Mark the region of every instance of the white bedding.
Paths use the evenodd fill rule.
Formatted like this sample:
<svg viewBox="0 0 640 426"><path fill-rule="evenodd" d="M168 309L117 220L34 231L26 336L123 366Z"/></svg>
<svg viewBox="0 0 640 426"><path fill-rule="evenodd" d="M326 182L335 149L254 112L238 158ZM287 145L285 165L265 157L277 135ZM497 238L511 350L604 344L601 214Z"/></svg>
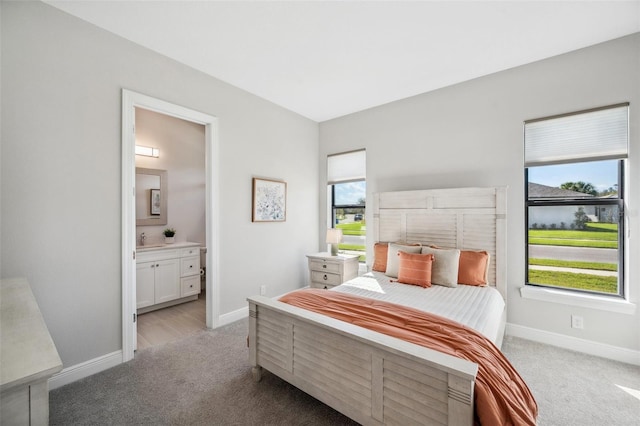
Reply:
<svg viewBox="0 0 640 426"><path fill-rule="evenodd" d="M451 288L433 284L430 288L424 288L417 286L391 282L391 278L379 272L370 272L335 287L331 290L389 302L407 306L442 316L464 324L482 333L495 343L500 329L505 303L498 291L492 287L482 287L463 285Z"/></svg>

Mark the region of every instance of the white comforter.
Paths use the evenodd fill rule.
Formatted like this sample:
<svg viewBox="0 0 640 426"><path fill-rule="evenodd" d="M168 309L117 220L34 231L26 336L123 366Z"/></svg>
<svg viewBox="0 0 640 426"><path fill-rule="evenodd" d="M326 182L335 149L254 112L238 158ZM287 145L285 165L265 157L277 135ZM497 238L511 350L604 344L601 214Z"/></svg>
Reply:
<svg viewBox="0 0 640 426"><path fill-rule="evenodd" d="M442 316L464 324L480 332L495 342L500 329L505 303L498 291L492 287L480 287L464 285L459 285L455 288L450 288L437 285L433 285L429 288L391 282L390 278L382 273L376 272L369 272L332 289L331 290L380 300L407 306Z"/></svg>

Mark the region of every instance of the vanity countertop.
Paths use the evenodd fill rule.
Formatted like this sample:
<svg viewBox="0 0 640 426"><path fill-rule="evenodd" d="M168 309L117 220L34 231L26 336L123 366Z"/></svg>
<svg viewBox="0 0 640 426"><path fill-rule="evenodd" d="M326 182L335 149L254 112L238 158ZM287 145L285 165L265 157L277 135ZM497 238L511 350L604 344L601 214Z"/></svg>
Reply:
<svg viewBox="0 0 640 426"><path fill-rule="evenodd" d="M151 244L143 246L137 246L136 249L139 252L144 252L157 250L170 249L176 249L190 247L201 246L201 243L191 242L178 242L174 243L166 244L168 243Z"/></svg>

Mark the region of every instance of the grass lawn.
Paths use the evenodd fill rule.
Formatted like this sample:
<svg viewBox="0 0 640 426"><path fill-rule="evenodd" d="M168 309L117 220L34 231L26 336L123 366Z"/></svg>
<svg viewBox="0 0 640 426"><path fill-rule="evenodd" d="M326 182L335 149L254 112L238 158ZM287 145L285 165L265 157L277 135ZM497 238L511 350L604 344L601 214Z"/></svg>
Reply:
<svg viewBox="0 0 640 426"><path fill-rule="evenodd" d="M354 223L338 224L337 223L336 228L341 229L344 235L351 235L362 236L366 235L366 226L361 222L352 222Z"/></svg>
<svg viewBox="0 0 640 426"><path fill-rule="evenodd" d="M529 244L538 245L566 246L617 249L618 245L618 237L617 224L603 223L588 223L585 230L547 229L529 229Z"/></svg>
<svg viewBox="0 0 640 426"><path fill-rule="evenodd" d="M529 269L529 283L566 288L570 288L614 294L618 294L617 283L617 277L606 277L586 274L552 271L546 271Z"/></svg>
<svg viewBox="0 0 640 426"><path fill-rule="evenodd" d="M555 259L529 258L529 265L552 266L569 268L588 269L592 270L609 271L617 271L617 264L613 263L586 262L580 261L570 261Z"/></svg>

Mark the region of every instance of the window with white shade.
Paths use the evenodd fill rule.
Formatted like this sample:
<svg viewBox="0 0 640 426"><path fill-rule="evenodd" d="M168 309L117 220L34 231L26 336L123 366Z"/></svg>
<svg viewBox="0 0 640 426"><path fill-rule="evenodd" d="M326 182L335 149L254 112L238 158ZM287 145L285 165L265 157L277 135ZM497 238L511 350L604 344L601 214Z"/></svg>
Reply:
<svg viewBox="0 0 640 426"><path fill-rule="evenodd" d="M366 150L348 152L329 155L327 159L327 170L328 198L330 209L328 213L329 222L328 227L342 229L342 241L338 244L339 252L360 255L360 261L365 262L366 244Z"/></svg>
<svg viewBox="0 0 640 426"><path fill-rule="evenodd" d="M526 285L559 288L573 291L614 296L624 296L624 170L628 149L629 130L628 117L629 104L625 103L562 115L526 121L524 125L525 180Z"/></svg>

